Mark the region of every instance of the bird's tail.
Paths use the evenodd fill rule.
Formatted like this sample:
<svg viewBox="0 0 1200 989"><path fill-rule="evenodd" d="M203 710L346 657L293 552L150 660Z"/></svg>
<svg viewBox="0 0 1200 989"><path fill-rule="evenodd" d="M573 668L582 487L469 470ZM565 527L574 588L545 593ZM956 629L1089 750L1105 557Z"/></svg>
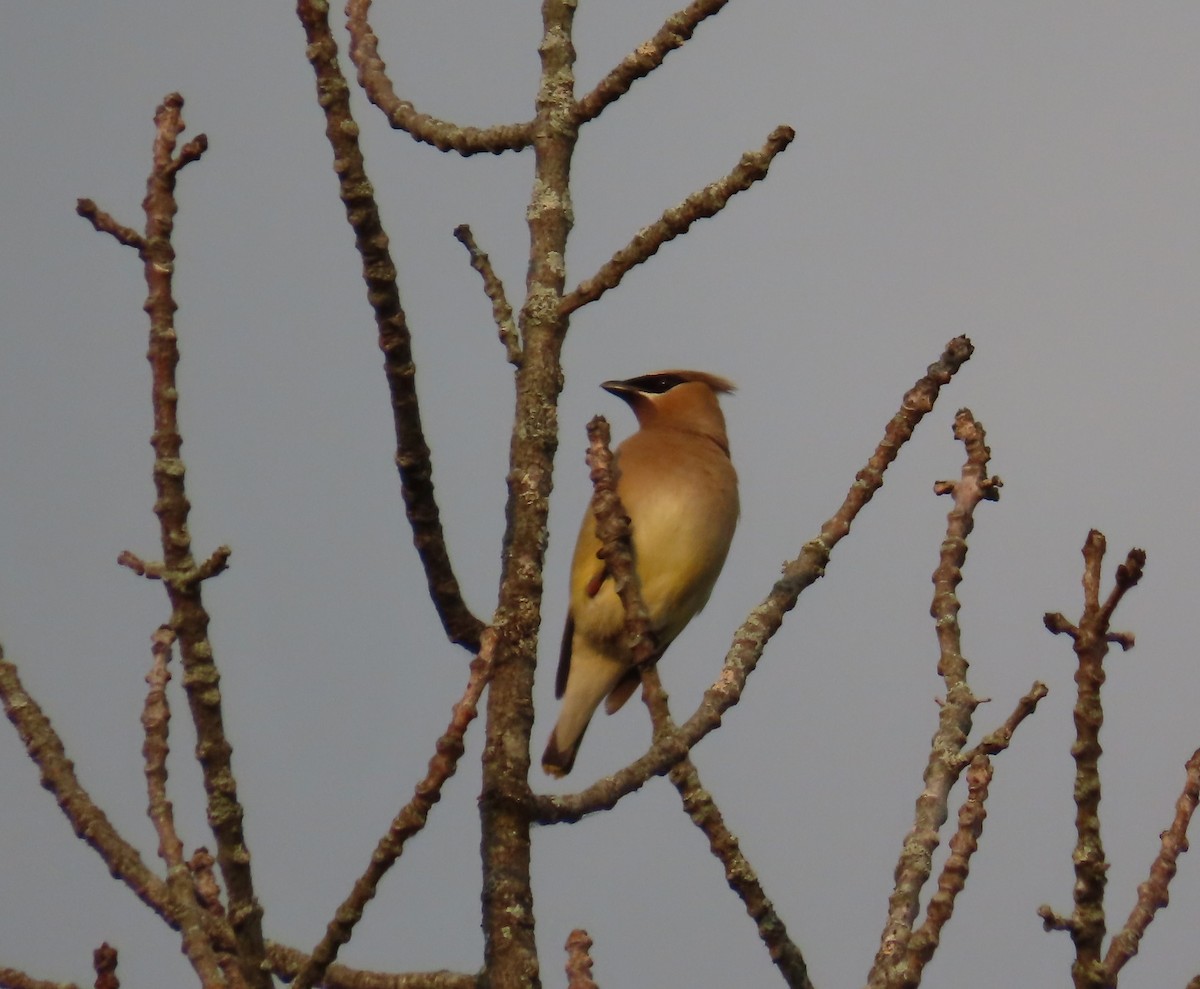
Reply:
<svg viewBox="0 0 1200 989"><path fill-rule="evenodd" d="M626 668L624 663L591 649L584 643L577 641L570 660L570 670L566 683L560 715L548 741L542 760L543 771L554 777L560 778L570 772L584 734L597 707L621 680Z"/></svg>
<svg viewBox="0 0 1200 989"><path fill-rule="evenodd" d="M573 767L577 752L587 726L585 722L584 728L575 737L571 743L560 747L558 725L551 733L542 757L542 767L545 773L555 778L561 778L567 775Z"/></svg>

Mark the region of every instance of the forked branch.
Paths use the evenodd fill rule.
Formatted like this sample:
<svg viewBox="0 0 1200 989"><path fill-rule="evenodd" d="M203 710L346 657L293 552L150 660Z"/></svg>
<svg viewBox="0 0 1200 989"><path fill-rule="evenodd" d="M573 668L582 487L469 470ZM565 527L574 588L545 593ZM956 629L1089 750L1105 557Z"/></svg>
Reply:
<svg viewBox="0 0 1200 989"><path fill-rule="evenodd" d="M1147 555L1140 549L1132 549L1117 570L1113 588L1105 600L1101 601L1102 565L1106 549L1105 536L1093 528L1084 543L1084 611L1077 625L1058 613L1046 614L1044 621L1049 631L1071 637L1078 662L1075 677L1077 696L1074 712L1076 739L1071 749L1076 765L1075 786L1077 840L1073 858L1076 879L1073 888L1074 907L1070 915L1058 914L1045 904L1038 911L1047 930L1066 930L1075 946L1072 976L1076 989L1101 989L1115 983L1116 973L1133 952L1154 911L1149 907L1161 893L1165 897L1167 876L1163 873L1148 887L1139 888L1139 903L1126 929L1105 956L1102 952L1106 929L1104 896L1108 869L1100 831L1101 780L1098 763L1102 752L1099 735L1103 720L1101 690L1107 676L1102 664L1112 641L1129 650L1133 644L1133 636L1110 631L1111 618L1123 595L1140 581Z"/></svg>
<svg viewBox="0 0 1200 989"><path fill-rule="evenodd" d="M202 134L175 151L184 126L180 94L168 94L156 112L152 165L143 206L147 224L139 242L131 243L124 226L107 222L91 201L81 201L78 211L98 228L139 251L149 292L144 307L150 321L148 359L151 366L154 425L151 441L155 454L153 473L163 561L141 565L143 572L162 578L172 610L169 626L177 638L184 674L183 682L198 740L196 745L208 801L208 820L216 840L218 861L229 899L228 915L237 943L237 955L245 983L257 989L270 989L261 921L262 910L254 891L239 799L231 761L232 749L225 732L219 687L220 679L208 633L209 617L202 601L202 582L224 568L229 552L224 547L206 564L198 566L192 554L188 522L190 505L186 492L177 409L179 393L176 376L179 354L174 316L177 306L173 296L175 256L171 239L177 206L174 193L178 171L201 156L208 145Z"/></svg>
<svg viewBox="0 0 1200 989"><path fill-rule="evenodd" d="M924 787L916 801L913 826L906 838L895 870L896 883L889 900L888 915L868 981L871 989L918 986L924 968L937 949L942 930L953 913L956 897L964 886L986 817L985 802L993 771L989 749L1004 749L1018 724L1033 711L1047 689L1039 682L1019 703L1014 714L971 753L963 754L980 700L974 696L967 679L968 663L963 654L957 592L979 503L998 499L1001 480L987 475L991 453L986 444L985 430L968 409L959 409L954 421L954 437L965 445L966 459L957 480L936 482L934 492L954 497L937 566L933 575L934 591L931 610L939 646L938 672L946 687L924 775ZM938 889L930 899L924 924L914 931L922 894L932 874L932 855L940 843L940 832L948 817L950 792L965 769L968 773L968 795L959 812L959 826L951 840L951 853L938 880Z"/></svg>

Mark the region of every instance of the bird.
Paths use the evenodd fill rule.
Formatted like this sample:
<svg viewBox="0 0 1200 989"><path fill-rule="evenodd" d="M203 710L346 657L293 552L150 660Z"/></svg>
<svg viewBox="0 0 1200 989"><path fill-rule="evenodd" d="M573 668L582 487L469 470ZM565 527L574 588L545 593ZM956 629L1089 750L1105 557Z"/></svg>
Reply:
<svg viewBox="0 0 1200 989"><path fill-rule="evenodd" d="M739 515L738 484L718 395L734 391L733 383L716 375L694 370L663 370L624 380L604 381L600 387L629 404L639 426L616 450L617 492L630 521L635 565L656 645L653 663L706 604L726 560ZM610 715L621 707L641 681L623 636L625 611L597 551L601 548L590 504L579 532L572 562L569 603L556 679L556 697L563 701L541 761L544 772L559 779L571 771L583 734L602 699Z"/></svg>

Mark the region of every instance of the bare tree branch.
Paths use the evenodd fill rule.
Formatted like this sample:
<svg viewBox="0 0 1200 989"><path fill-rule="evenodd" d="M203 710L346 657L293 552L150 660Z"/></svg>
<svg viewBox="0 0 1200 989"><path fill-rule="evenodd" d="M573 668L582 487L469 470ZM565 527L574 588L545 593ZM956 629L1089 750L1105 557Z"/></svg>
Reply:
<svg viewBox="0 0 1200 989"><path fill-rule="evenodd" d="M73 764L66 754L61 739L38 704L24 689L15 666L5 658L0 648L0 693L8 718L16 728L30 758L40 771L42 786L52 794L77 835L97 852L112 875L127 885L133 893L174 929L179 930L184 920L165 883L146 866L139 852L122 837L79 782ZM224 946L232 946L232 931L226 926L224 930Z"/></svg>
<svg viewBox="0 0 1200 989"><path fill-rule="evenodd" d="M495 674L488 691L482 790L480 800L483 869L482 894L485 967L493 989L540 989L530 877L530 829L534 805L529 783L533 683L536 670L553 459L558 445L557 402L563 383L561 352L568 322L559 309L565 278L564 258L573 221L569 190L570 167L579 132L572 120L575 52L572 37L575 0L542 0L543 33L538 48L541 65L534 132L535 174L526 216L531 238L525 297L519 318L525 358L516 376L517 393L509 463L502 575L494 623L498 637Z"/></svg>
<svg viewBox="0 0 1200 989"><path fill-rule="evenodd" d="M983 738L977 745L961 754L960 761L965 767L980 755L992 756L997 754L1008 747L1016 729L1023 721L1035 711L1039 701L1048 695L1048 688L1043 682L1035 681L1030 690L1018 702L1014 710L1001 726Z"/></svg>
<svg viewBox="0 0 1200 989"><path fill-rule="evenodd" d="M349 54L358 71L358 81L369 98L384 114L393 128L405 131L416 141L429 144L444 152L451 151L467 156L484 152L497 154L507 151L519 151L532 145L534 122L493 126L485 128L465 127L418 112L411 103L398 97L386 72L386 66L378 52L378 40L367 20L372 0L349 0L346 7L347 25L351 38Z"/></svg>
<svg viewBox="0 0 1200 989"><path fill-rule="evenodd" d="M167 885L182 918L180 931L183 950L205 989L223 989L227 985L241 989L245 984L237 965L221 964L206 931L191 872L184 858L184 849L176 829L173 808L167 794L168 729L170 716L166 687L170 679L168 663L176 636L168 626L161 626L152 637L153 666L146 679L150 687L143 710L142 721L145 738L143 750L149 802L148 813L159 839L159 854L167 867ZM225 972L233 974L233 980L227 984Z"/></svg>
<svg viewBox="0 0 1200 989"><path fill-rule="evenodd" d="M1076 879L1073 887L1074 909L1068 918L1043 905L1038 911L1046 928L1068 930L1076 949L1071 975L1077 989L1100 989L1109 985L1111 974L1101 952L1106 930L1104 895L1108 869L1100 834L1099 806L1101 795L1099 732L1104 719L1101 692L1106 676L1102 662L1114 637L1108 628L1113 612L1126 591L1138 583L1147 557L1141 549L1133 549L1118 569L1113 589L1102 605L1100 598L1101 568L1107 545L1103 534L1093 528L1084 543L1084 613L1076 626L1059 614L1047 614L1044 621L1051 632L1070 635L1077 658L1077 698L1074 710L1076 738L1071 751L1076 763L1075 787L1077 845L1073 857ZM1115 639L1127 648L1132 637L1117 635Z"/></svg>
<svg viewBox="0 0 1200 989"><path fill-rule="evenodd" d="M94 983L94 989L119 989L120 984L116 974L118 962L118 951L107 943L103 943L93 953L93 966L96 976Z"/></svg>
<svg viewBox="0 0 1200 989"><path fill-rule="evenodd" d="M89 221L97 231L111 235L122 245L134 248L140 254L145 250L145 242L141 233L118 223L111 215L100 209L92 199L80 198L77 202L76 213Z"/></svg>
<svg viewBox="0 0 1200 989"><path fill-rule="evenodd" d="M690 39L701 22L719 12L729 0L695 0L685 8L669 16L664 24L652 38L641 44L604 77L592 92L578 101L575 112L577 123L581 124L596 118L608 106L625 94L635 81L645 77L661 65L670 52L681 47Z"/></svg>
<svg viewBox="0 0 1200 989"><path fill-rule="evenodd" d="M325 935L295 976L294 989L308 989L321 983L330 964L334 961L341 946L348 942L367 905L375 896L379 882L403 852L407 840L423 829L433 805L440 801L443 785L454 774L463 751L465 731L476 716L478 701L491 675L495 644L494 631L485 628L480 654L471 662L469 679L463 694L454 707L449 725L437 742L435 755L431 758L426 775L415 787L414 796L394 818L387 832L380 840L363 875L356 881L350 894L338 908L329 924Z"/></svg>
<svg viewBox="0 0 1200 989"><path fill-rule="evenodd" d="M1124 927L1111 940L1104 961L1104 965L1112 985L1116 985L1118 975L1125 963L1137 953L1141 939L1159 909L1167 906L1169 901L1168 887L1176 873L1178 856L1188 850L1187 830L1200 798L1200 749L1187 761L1185 785L1176 805L1175 816L1169 828L1161 834L1161 848L1152 865L1147 880L1138 886L1138 899Z"/></svg>
<svg viewBox="0 0 1200 989"><path fill-rule="evenodd" d="M951 913L957 889L939 898L926 925L925 938L915 951L909 949L922 891L931 875L933 853L940 842L939 834L948 817L950 792L965 766L961 754L971 730L974 711L980 702L971 691L967 679L968 662L962 654L961 631L957 617L960 607L956 592L968 551L967 540L974 526L974 511L981 501L998 499L1000 479L986 475L990 456L983 429L968 409L960 409L955 418L954 435L965 447L967 456L958 481L937 482L934 493L952 495L954 503L947 519L946 537L942 544L939 563L933 575L934 593L931 609L939 645L938 671L947 687L923 778L926 786L916 800L914 825L906 838L897 866L895 889L889 898L888 917L868 980L870 988L918 985L921 969L933 954L941 930ZM985 781L976 796L987 795ZM965 874L966 859L959 863Z"/></svg>
<svg viewBox="0 0 1200 989"><path fill-rule="evenodd" d="M243 814L231 765L232 749L224 731L218 673L207 631L209 617L201 600L201 582L222 568L229 551L219 551L206 566L198 567L192 555L188 521L190 505L186 495L177 413L178 391L175 373L179 359L174 314L177 308L172 289L175 255L171 240L177 206L173 192L179 169L198 159L208 145L202 134L175 154L178 139L184 127L181 95L169 93L156 112L153 163L143 204L147 224L139 252L148 289L145 310L150 320L149 360L152 371L152 399L155 426L151 441L154 451L155 512L159 519L164 562L144 567L163 579L172 609L170 626L178 638L184 672L184 685L198 737L197 752L208 798L208 819L217 843L218 858L229 899L228 916L238 943L238 957L246 983L261 989L269 989L261 924L262 909L253 891L249 854L242 826Z"/></svg>
<svg viewBox="0 0 1200 989"><path fill-rule="evenodd" d="M37 979L19 970L0 966L0 989L79 989L77 984L68 982L62 983L45 980Z"/></svg>
<svg viewBox="0 0 1200 989"><path fill-rule="evenodd" d="M145 560L128 550L123 551L118 555L117 564L126 567L138 575L151 580L162 580L173 584L176 588L185 589L188 585L209 579L223 572L228 568L228 561L232 553L229 546L221 546L206 560L190 570L178 572L170 570L165 563Z"/></svg>
<svg viewBox="0 0 1200 989"><path fill-rule="evenodd" d="M468 225L462 224L455 229L454 234L469 252L472 267L482 275L485 292L492 304L493 316L501 342L504 346L508 363L520 368L522 356L518 330L513 319L512 309L507 300L503 284L493 269L488 255L479 248Z"/></svg>
<svg viewBox="0 0 1200 989"><path fill-rule="evenodd" d="M884 437L856 478L839 510L822 526L819 536L805 545L797 558L784 565L784 574L736 632L719 678L706 692L699 708L677 731L655 742L646 754L623 769L575 794L537 796L537 820L539 824L565 823L614 805L624 796L639 789L649 778L666 773L703 737L719 725L724 712L735 703L766 646L804 590L823 575L833 548L847 535L853 521L883 483L883 475L920 421L932 408L941 389L970 357L974 348L965 336L950 341L941 357L905 395L900 408L886 426Z"/></svg>
<svg viewBox="0 0 1200 989"><path fill-rule="evenodd" d="M684 233L699 220L713 216L725 207L734 194L747 190L765 177L774 158L794 140L795 132L791 127L781 126L772 131L762 149L743 154L737 166L725 177L688 196L681 204L665 211L657 221L639 231L626 247L621 249L590 278L582 282L561 300L563 314L569 314L586 304L596 301L608 290L616 287L632 268L648 260L666 243Z"/></svg>
<svg viewBox="0 0 1200 989"><path fill-rule="evenodd" d="M566 971L568 978L568 989L598 989L597 983L591 977L593 962L589 954L593 942L585 930L575 929L569 935L565 945L568 956L566 966Z"/></svg>
<svg viewBox="0 0 1200 989"><path fill-rule="evenodd" d="M484 989L481 974L468 974L444 970L428 972L391 973L360 970L334 964L329 967L322 983L325 989ZM268 941L270 965L273 972L283 983L291 982L310 958L299 950Z"/></svg>
<svg viewBox="0 0 1200 989"><path fill-rule="evenodd" d="M400 473L403 496L415 546L424 567L431 597L450 641L478 653L483 623L471 613L464 601L450 561L434 492L430 454L422 427L410 335L397 284L397 275L358 141L358 127L350 110L348 85L337 62L337 49L328 20L328 7L324 0L298 0L297 11L307 36L307 55L316 75L318 99L326 117L326 136L332 148L340 193L360 256L369 302L373 309L390 393L397 444L396 463Z"/></svg>
<svg viewBox="0 0 1200 989"><path fill-rule="evenodd" d="M902 978L898 986L913 987L918 986L924 967L932 958L939 944L942 930L952 916L956 897L962 890L968 877L971 857L977 849L986 816L986 801L993 772L990 756L978 754L973 759L966 773L968 797L959 810L958 827L949 844L950 853L938 879L938 888L929 901L925 921L910 937Z"/></svg>

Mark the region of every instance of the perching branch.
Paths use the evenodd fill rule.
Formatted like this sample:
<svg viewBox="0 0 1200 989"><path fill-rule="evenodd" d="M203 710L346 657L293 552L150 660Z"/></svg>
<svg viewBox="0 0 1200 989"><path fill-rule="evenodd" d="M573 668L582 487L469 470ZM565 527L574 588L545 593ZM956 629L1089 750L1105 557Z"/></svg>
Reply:
<svg viewBox="0 0 1200 989"><path fill-rule="evenodd" d="M734 194L747 190L765 177L774 158L794 140L795 132L791 127L781 126L772 131L761 150L743 153L737 166L725 177L688 196L682 203L665 211L658 220L641 230L590 278L583 281L561 300L561 311L566 315L598 299L607 291L616 287L632 268L647 261L667 242L683 234L698 220L713 216L725 207Z"/></svg>
<svg viewBox="0 0 1200 989"><path fill-rule="evenodd" d="M964 335L949 342L940 359L929 367L926 374L905 394L900 409L887 424L884 436L865 466L858 473L840 509L822 526L818 537L804 545L798 557L784 565L784 573L761 604L754 609L736 633L719 677L704 695L700 707L676 732L656 741L644 755L616 773L574 794L537 796L537 824L547 824L571 821L615 805L622 797L640 788L649 778L668 772L698 741L718 726L725 711L737 702L749 674L754 670L766 646L804 590L823 575L833 549L848 533L855 518L882 485L884 471L894 461L922 418L931 410L941 389L970 357L974 347Z"/></svg>
<svg viewBox="0 0 1200 989"><path fill-rule="evenodd" d="M610 438L607 420L597 415L588 425L589 449L587 457L593 485L592 509L596 518L596 533L602 544L598 554L603 561L624 609L623 635L631 656L640 669L644 700L650 712L655 742L679 733L670 713L668 699L655 664L657 649L636 571L630 522L617 493L617 474L609 446ZM669 777L681 797L684 810L709 841L710 849L723 867L728 885L742 900L772 958L791 989L811 989L803 956L792 940L733 833L728 828L712 796L702 785L696 767L686 754L670 771Z"/></svg>
<svg viewBox="0 0 1200 989"><path fill-rule="evenodd" d="M597 537L602 545L596 556L602 561L624 610L623 637L634 664L640 666L655 658L658 651L648 611L641 594L640 583L635 565L630 519L626 513L617 493L618 474L610 447L611 436L608 422L603 416L596 416L587 425L589 447L586 458L593 487L591 510L595 517Z"/></svg>
<svg viewBox="0 0 1200 989"><path fill-rule="evenodd" d="M367 20L372 0L348 0L346 8L347 28L351 38L349 54L358 71L358 81L372 103L382 111L392 127L407 132L414 140L431 145L444 152L453 151L465 156L486 152L494 154L525 149L533 143L533 121L518 124L496 125L485 128L462 126L418 112L411 103L398 97L387 74L385 64L378 53L378 40Z"/></svg>
<svg viewBox="0 0 1200 989"><path fill-rule="evenodd" d="M361 259L368 300L373 310L390 394L397 445L395 460L400 473L403 496L415 546L422 562L433 602L449 639L474 653L478 651L483 624L466 606L451 564L434 494L430 451L425 440L416 388L416 369L412 359L411 339L397 284L397 274L358 140L358 127L350 109L348 85L337 61L337 47L329 25L327 4L322 0L298 0L297 10L308 40L306 52L316 76L318 100L326 117L326 136L331 146L342 199Z"/></svg>

